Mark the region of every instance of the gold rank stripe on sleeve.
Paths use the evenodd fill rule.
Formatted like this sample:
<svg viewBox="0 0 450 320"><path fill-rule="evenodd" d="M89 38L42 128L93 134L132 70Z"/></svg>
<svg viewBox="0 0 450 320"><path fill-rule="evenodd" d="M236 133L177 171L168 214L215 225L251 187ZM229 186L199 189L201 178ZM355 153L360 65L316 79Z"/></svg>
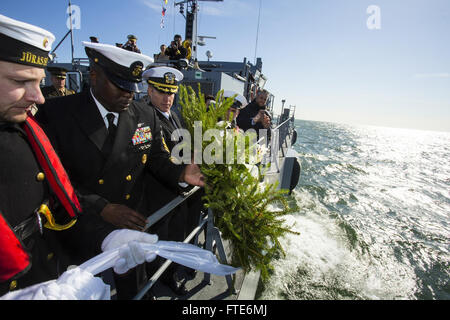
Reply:
<svg viewBox="0 0 450 320"><path fill-rule="evenodd" d="M164 137L162 137L162 141L164 149L170 154L170 151L165 141Z"/></svg>

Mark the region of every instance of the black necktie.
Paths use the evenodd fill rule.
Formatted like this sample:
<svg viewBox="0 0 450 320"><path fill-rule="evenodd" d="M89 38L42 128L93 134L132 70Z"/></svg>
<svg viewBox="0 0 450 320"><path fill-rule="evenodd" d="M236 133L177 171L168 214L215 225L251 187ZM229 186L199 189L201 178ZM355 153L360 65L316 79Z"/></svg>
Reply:
<svg viewBox="0 0 450 320"><path fill-rule="evenodd" d="M175 120L171 115L169 112L169 121L171 121L175 129L175 130L179 129L179 128ZM183 141L182 136L178 134L178 131L176 134L177 139L178 137L178 142L179 142Z"/></svg>
<svg viewBox="0 0 450 320"><path fill-rule="evenodd" d="M178 127L174 119L170 113L169 114L169 121L171 121L171 122L175 128L176 129L178 129Z"/></svg>
<svg viewBox="0 0 450 320"><path fill-rule="evenodd" d="M117 129L116 125L114 123L115 116L113 113L109 113L106 115L108 122L108 134L107 138L106 138L102 148L102 151L106 157L108 157L112 151L114 143L116 133Z"/></svg>

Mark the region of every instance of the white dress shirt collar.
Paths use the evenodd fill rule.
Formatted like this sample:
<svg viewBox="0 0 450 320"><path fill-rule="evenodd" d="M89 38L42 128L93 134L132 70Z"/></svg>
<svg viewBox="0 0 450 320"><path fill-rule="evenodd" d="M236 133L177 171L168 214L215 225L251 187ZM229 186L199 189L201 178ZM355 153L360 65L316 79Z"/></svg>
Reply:
<svg viewBox="0 0 450 320"><path fill-rule="evenodd" d="M168 112L163 112L157 108L155 108L155 109L166 117L166 119L169 119L170 115L170 111Z"/></svg>
<svg viewBox="0 0 450 320"><path fill-rule="evenodd" d="M114 123L117 127L118 123L119 113L115 112L111 112L106 109L95 97L91 88L90 92L93 99L98 108L98 109L101 114L102 118L105 123L106 128L110 127L109 126L109 123L106 116L107 116L108 113L110 113L114 114L115 118L114 119Z"/></svg>

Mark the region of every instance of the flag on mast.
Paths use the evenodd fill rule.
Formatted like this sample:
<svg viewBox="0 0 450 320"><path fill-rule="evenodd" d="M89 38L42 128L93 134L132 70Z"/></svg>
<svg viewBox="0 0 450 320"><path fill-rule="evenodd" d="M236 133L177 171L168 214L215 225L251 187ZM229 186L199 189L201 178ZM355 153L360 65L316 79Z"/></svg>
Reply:
<svg viewBox="0 0 450 320"><path fill-rule="evenodd" d="M162 16L160 26L162 28L164 28L164 19L166 11L166 9L164 5L165 4L167 5L168 0L163 0L164 2L164 4L162 4Z"/></svg>

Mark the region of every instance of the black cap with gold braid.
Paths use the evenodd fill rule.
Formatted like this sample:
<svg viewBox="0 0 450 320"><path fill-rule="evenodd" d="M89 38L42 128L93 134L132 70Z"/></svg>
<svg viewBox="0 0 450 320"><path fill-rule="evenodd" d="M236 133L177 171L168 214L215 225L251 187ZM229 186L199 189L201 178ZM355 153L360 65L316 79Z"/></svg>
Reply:
<svg viewBox="0 0 450 320"><path fill-rule="evenodd" d="M143 74L143 79L147 80L148 84L156 88L157 90L165 93L174 94L178 92L178 83L183 80L183 74L178 70L174 68L162 66L160 67L153 67L147 70Z"/></svg>
<svg viewBox="0 0 450 320"><path fill-rule="evenodd" d="M49 61L49 52L54 41L55 37L52 33L36 26L12 19L3 15L0 15L0 60L26 65L42 68L46 67Z"/></svg>

